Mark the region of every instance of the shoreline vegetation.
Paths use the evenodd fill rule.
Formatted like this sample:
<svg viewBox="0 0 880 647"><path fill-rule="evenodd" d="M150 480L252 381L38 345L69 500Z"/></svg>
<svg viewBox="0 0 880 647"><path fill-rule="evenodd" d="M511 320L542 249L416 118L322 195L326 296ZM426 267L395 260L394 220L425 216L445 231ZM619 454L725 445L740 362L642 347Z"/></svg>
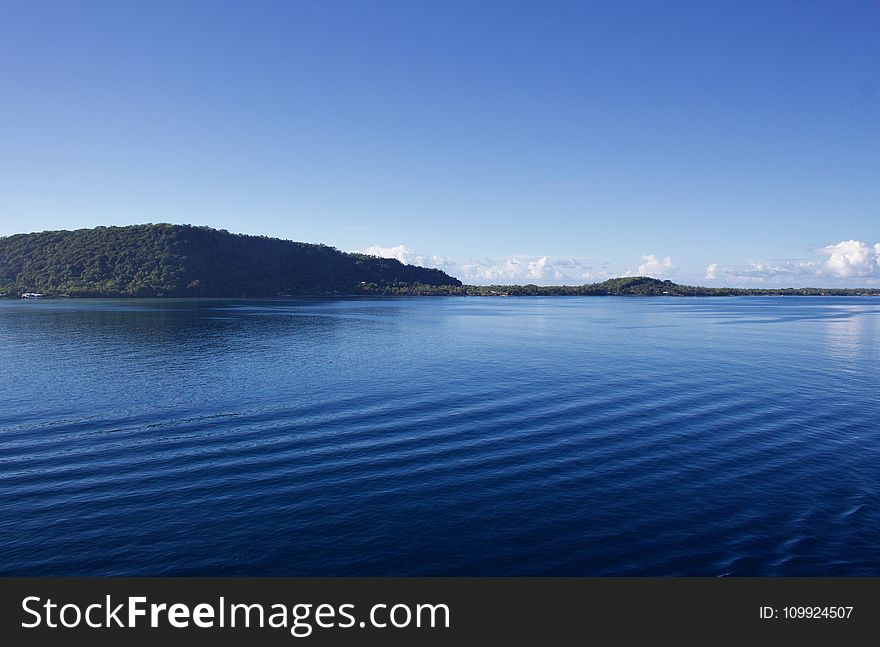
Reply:
<svg viewBox="0 0 880 647"><path fill-rule="evenodd" d="M741 288L717 288L676 284L671 281L641 276L614 278L598 283L575 286L501 285L422 286L396 287L392 286L381 291L381 295L402 296L595 296L668 296L672 297L745 296L880 296L880 288L781 288L763 289Z"/></svg>
<svg viewBox="0 0 880 647"><path fill-rule="evenodd" d="M644 276L615 278L597 283L572 286L504 285L468 285L440 270L404 264L397 260L341 251L325 245L302 243L266 237L233 234L226 231L188 225L149 224L132 226L44 232L0 237L0 297L19 298L26 294L38 294L44 297L106 297L251 298L405 296L880 296L880 288L719 288L683 285Z"/></svg>

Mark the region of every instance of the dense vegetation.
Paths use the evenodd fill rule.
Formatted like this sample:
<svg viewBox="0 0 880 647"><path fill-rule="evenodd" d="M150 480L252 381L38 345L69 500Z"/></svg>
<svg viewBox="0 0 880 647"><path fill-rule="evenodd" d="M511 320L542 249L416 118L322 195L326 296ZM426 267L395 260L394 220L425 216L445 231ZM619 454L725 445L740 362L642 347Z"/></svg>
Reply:
<svg viewBox="0 0 880 647"><path fill-rule="evenodd" d="M72 231L53 231L0 238L0 295L17 296L25 292L75 296L271 297L289 295L346 294L410 288L414 285L459 287L461 282L439 270L405 265L396 260L343 252L328 246L293 242L273 238L239 235L211 228L163 224L109 227Z"/></svg>
<svg viewBox="0 0 880 647"><path fill-rule="evenodd" d="M646 277L624 277L611 279L603 282L576 286L502 285L476 286L472 285L444 286L411 285L407 286L390 286L376 293L402 295L495 296L820 296L861 296L880 296L880 289L872 288L849 289L841 288L779 288L765 289L743 288L716 288L681 285L672 282Z"/></svg>
<svg viewBox="0 0 880 647"><path fill-rule="evenodd" d="M405 265L396 260L342 252L332 247L263 237L239 235L220 230L185 225L153 224L15 235L0 239L0 296L16 297L25 292L38 292L50 296L272 297L314 295L503 296L595 296L618 295L655 296L832 295L880 295L880 289L787 288L781 289L713 288L680 285L648 277L626 277L577 286L498 285L486 286L463 285L460 281L439 270Z"/></svg>

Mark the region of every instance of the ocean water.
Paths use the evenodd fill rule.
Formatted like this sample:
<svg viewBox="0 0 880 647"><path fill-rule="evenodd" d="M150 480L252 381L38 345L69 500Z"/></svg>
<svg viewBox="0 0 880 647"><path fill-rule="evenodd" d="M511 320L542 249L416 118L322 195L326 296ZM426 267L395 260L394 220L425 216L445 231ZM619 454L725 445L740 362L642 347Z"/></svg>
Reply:
<svg viewBox="0 0 880 647"><path fill-rule="evenodd" d="M880 575L880 300L871 298L780 298L446 298L257 301L181 300L60 300L0 302L0 575Z"/></svg>

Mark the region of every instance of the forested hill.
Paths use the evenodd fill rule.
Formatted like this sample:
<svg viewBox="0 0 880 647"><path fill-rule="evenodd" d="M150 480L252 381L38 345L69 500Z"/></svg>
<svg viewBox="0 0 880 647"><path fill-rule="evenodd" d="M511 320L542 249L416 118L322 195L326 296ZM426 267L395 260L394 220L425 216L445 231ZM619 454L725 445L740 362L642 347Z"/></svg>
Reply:
<svg viewBox="0 0 880 647"><path fill-rule="evenodd" d="M461 282L439 270L406 265L396 260L343 252L331 247L263 237L232 234L225 231L185 225L150 224L16 235L0 238L0 295L16 296L24 292L39 292L49 295L89 296L266 297L298 295L370 293L420 286L460 286Z"/></svg>

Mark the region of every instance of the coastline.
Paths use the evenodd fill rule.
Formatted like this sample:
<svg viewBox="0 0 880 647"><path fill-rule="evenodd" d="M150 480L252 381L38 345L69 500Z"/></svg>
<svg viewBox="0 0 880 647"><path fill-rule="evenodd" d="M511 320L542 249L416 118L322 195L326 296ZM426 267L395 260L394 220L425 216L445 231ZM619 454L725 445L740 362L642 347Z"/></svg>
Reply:
<svg viewBox="0 0 880 647"><path fill-rule="evenodd" d="M265 300L280 301L310 299L319 300L342 299L455 297L464 298L533 298L538 297L569 298L581 297L692 298L773 297L856 297L875 298L880 297L880 290L791 288L758 290L717 288L713 291L673 294L638 293L550 292L496 293L459 291L411 292L400 291L392 292L279 295L270 296L236 295L198 296L176 295L141 295L95 294L66 295L44 294L36 299L10 295L0 295L0 300L25 301L86 300L91 299L131 300L144 299L179 300Z"/></svg>

